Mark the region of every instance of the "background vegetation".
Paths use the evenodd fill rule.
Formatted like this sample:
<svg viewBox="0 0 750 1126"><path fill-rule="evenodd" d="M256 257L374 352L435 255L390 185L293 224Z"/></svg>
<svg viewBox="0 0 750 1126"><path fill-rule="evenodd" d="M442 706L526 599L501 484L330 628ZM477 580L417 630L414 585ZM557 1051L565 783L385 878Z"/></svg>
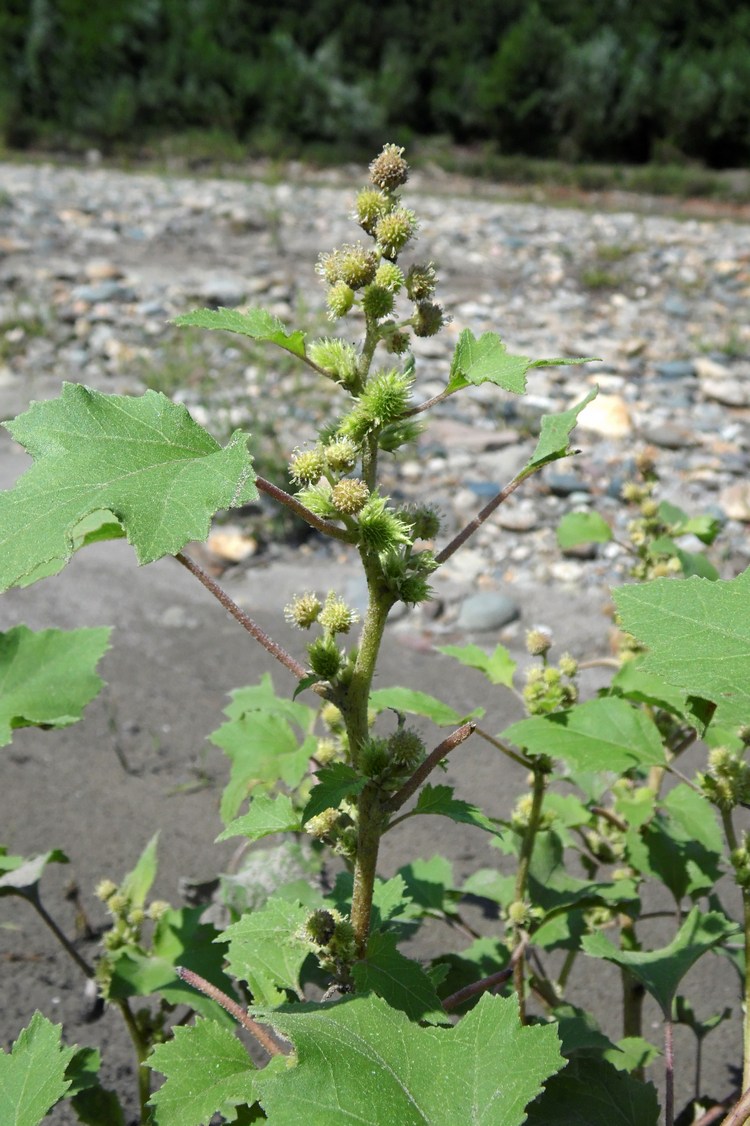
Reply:
<svg viewBox="0 0 750 1126"><path fill-rule="evenodd" d="M472 4L451 0L436 6L426 0L386 0L376 7L367 0L158 0L110 0L104 4L73 0L4 0L0 6L0 135L8 146L94 144L106 148L125 142L141 144L162 134L210 129L255 151L283 155L332 147L355 158L390 135L405 143L415 136L439 135L461 144L490 143L502 154L623 162L698 160L714 167L743 166L750 156L750 7L732 0L475 0Z"/></svg>

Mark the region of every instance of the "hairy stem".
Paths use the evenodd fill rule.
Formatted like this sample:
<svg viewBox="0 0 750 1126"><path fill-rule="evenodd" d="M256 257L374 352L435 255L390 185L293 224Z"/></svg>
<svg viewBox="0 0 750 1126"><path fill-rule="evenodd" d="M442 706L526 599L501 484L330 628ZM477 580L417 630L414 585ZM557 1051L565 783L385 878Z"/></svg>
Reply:
<svg viewBox="0 0 750 1126"><path fill-rule="evenodd" d="M458 1007L466 1001L493 988L507 981L513 976L515 965L522 956L529 938L524 936L521 943L514 949L508 966L504 969L464 987L442 1001L442 1006L445 1011L449 1012Z"/></svg>
<svg viewBox="0 0 750 1126"><path fill-rule="evenodd" d="M258 476L256 482L257 488L289 509L314 528L328 536L350 544L355 542L350 532L335 525L315 514L296 498L262 477Z"/></svg>
<svg viewBox="0 0 750 1126"><path fill-rule="evenodd" d="M520 485L530 473L521 473L496 494L480 511L475 518L464 527L435 557L438 564L442 564L462 546L494 512Z"/></svg>
<svg viewBox="0 0 750 1126"><path fill-rule="evenodd" d="M380 839L384 820L379 792L371 782L365 786L358 799L358 828L356 858L354 868L351 921L354 932L358 957L363 958L366 954L369 932Z"/></svg>
<svg viewBox="0 0 750 1126"><path fill-rule="evenodd" d="M215 1001L240 1023L254 1038L259 1045L270 1055L280 1054L282 1050L265 1029L259 1024L238 1004L230 997L200 975L191 970L178 965L176 972L181 979Z"/></svg>
<svg viewBox="0 0 750 1126"><path fill-rule="evenodd" d="M267 635L233 600L221 586L194 561L181 552L174 557L204 585L239 624L274 657L291 672L299 681L307 675L307 670L280 645Z"/></svg>
<svg viewBox="0 0 750 1126"><path fill-rule="evenodd" d="M750 1087L747 1087L739 1100L731 1109L723 1123L723 1126L744 1126L750 1116Z"/></svg>
<svg viewBox="0 0 750 1126"><path fill-rule="evenodd" d="M516 904L523 903L525 897L531 860L536 836L540 825L546 782L546 773L537 767L533 772L532 805L522 843L517 870L514 895ZM517 996L521 1023L526 1024L524 985L525 971L524 956L519 956L514 968L514 980ZM514 948L518 948L525 936L520 923L514 923L513 938Z"/></svg>
<svg viewBox="0 0 750 1126"><path fill-rule="evenodd" d="M442 741L416 769L412 775L384 806L387 811L396 811L404 805L426 779L434 768L453 750L469 738L475 729L475 723L467 722Z"/></svg>
<svg viewBox="0 0 750 1126"><path fill-rule="evenodd" d="M671 1014L665 1019L664 1032L665 1056L665 1126L674 1126L674 1026Z"/></svg>

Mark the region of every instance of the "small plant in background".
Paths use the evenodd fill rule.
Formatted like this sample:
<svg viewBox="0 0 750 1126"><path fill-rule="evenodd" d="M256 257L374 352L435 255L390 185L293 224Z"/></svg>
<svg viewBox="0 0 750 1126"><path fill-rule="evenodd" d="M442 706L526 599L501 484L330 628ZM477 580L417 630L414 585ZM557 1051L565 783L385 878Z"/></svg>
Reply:
<svg viewBox="0 0 750 1126"><path fill-rule="evenodd" d="M147 901L156 866L155 840L120 884L106 878L97 891L112 918L96 965L90 967L43 908L38 885L45 863L66 859L55 851L33 859L0 856L0 894L18 894L34 907L108 1004L119 1007L136 1051L140 1123L199 1126L211 1120L325 1124L352 1122L539 1124L675 1125L675 1022L691 1027L698 1045L727 1014L698 1016L680 989L687 971L710 951L723 951L738 968L747 1013L750 973L741 951L750 934L750 860L734 813L748 799L748 573L722 582L701 554L679 546L685 534L711 544L719 527L655 499L656 468L645 455L625 493L634 510L627 534L636 582L614 593L624 643L610 682L595 698L581 700L580 665L541 628L527 635L528 667L520 672L504 647L444 646L443 653L487 678L489 691L515 691L527 715L498 735L433 696L396 686L373 688L386 620L396 602L417 605L431 599L431 577L528 477L572 453L569 434L595 390L572 408L543 418L534 453L512 480L442 546L439 516L429 502L404 508L383 491L383 467L394 452L414 441L434 405L483 382L520 396L534 367L586 361L510 355L497 333L460 332L445 388L422 398L411 338L436 334L446 322L433 263L407 260L420 222L401 198L409 169L399 146L385 145L354 205L361 236L321 255L318 267L332 321L354 316L363 330L359 343L325 335L310 342L264 310L197 310L176 319L178 326L226 331L278 348L333 390L335 406L317 434L288 451L288 490L256 472L240 430L222 447L178 405L153 390L136 399L66 384L59 399L34 405L7 427L36 460L14 489L0 496L0 586L26 585L56 571L89 542L127 535L141 564L172 554L282 667L288 689L277 692L270 678L232 693L224 724L211 736L232 762L220 809L224 838L257 843L284 833L287 877L268 888L260 877L267 841L222 885L226 927L201 920L202 911ZM183 549L190 540L205 538L216 512L252 502L260 493L359 556L369 595L362 621L337 591L299 591L282 612L306 640L298 657L269 637ZM1 637L0 735L6 744L19 725L61 726L75 721L101 686L94 669L108 642L107 630L33 633L21 625ZM62 1098L87 1124L124 1122L117 1098L98 1084L96 1054L62 1046L60 1029L38 1013L0 1062L2 1120L33 1126ZM388 881L378 875L379 842L405 819L436 815L483 832L513 863L512 875L485 867L456 888L448 861L408 858ZM494 819L435 779L438 768L471 737L519 768L518 797L507 820ZM460 900L478 895L495 917L486 934L423 965L399 946L435 919L461 924ZM610 1041L581 997L569 995L572 966L582 957L612 963L621 976L621 1036ZM750 1113L750 1018L745 1017L742 1091L707 1107L700 1078L680 1121L741 1123ZM671 936L663 947L648 949L641 901L644 887L655 885L670 907ZM559 526L561 545L614 538L597 514L571 513ZM744 905L740 921L727 912L713 889L724 871L733 876ZM643 1001L648 993L661 1011L664 1032L657 1046L644 1034ZM710 746L705 768L690 778L678 762L700 737ZM332 888L310 879L333 854L341 866ZM648 1070L661 1052L664 1076L661 1104ZM233 1030L237 1023L257 1042L253 1059Z"/></svg>

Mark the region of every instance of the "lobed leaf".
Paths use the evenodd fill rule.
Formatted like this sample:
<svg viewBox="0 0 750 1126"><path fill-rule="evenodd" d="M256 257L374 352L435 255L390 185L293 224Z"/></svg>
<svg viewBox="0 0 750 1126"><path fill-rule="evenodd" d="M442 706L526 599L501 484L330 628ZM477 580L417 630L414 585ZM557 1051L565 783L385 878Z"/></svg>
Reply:
<svg viewBox="0 0 750 1126"><path fill-rule="evenodd" d="M598 394L598 388L594 386L581 403L567 410L554 415L546 415L542 417L540 434L537 445L529 461L518 476L524 477L544 465L573 453L569 446L569 434L576 424L580 413Z"/></svg>
<svg viewBox="0 0 750 1126"><path fill-rule="evenodd" d="M103 682L95 672L96 665L108 647L110 629L49 630L34 632L23 624L0 634L0 747L11 742L13 729L26 726L65 727L80 719L84 708L100 692Z"/></svg>
<svg viewBox="0 0 750 1126"><path fill-rule="evenodd" d="M705 953L738 932L739 927L720 912L701 913L695 906L686 918L672 942L660 949L653 951L628 951L619 949L601 933L586 935L582 941L582 947L587 954L608 960L626 969L638 979L659 1004L666 1019L670 1018L672 1004L678 984L696 961Z"/></svg>
<svg viewBox="0 0 750 1126"><path fill-rule="evenodd" d="M505 344L495 332L485 332L477 339L469 329L464 329L461 333L452 358L447 392L452 393L467 386L490 382L512 393L523 394L526 388L526 373L531 369L544 366L573 365L589 362L589 358L561 358L532 360L527 357L508 353Z"/></svg>
<svg viewBox="0 0 750 1126"><path fill-rule="evenodd" d="M521 720L503 731L502 737L525 749L529 754L545 754L561 759L576 770L624 772L638 766L665 765L666 759L659 729L645 714L618 697L606 697L583 703L563 712Z"/></svg>
<svg viewBox="0 0 750 1126"><path fill-rule="evenodd" d="M64 1047L61 1042L62 1025L54 1025L37 1011L27 1027L20 1032L9 1054L0 1049L0 1120L4 1126L37 1126L46 1116L51 1107L65 1095L72 1082L64 1073L77 1050L73 1047Z"/></svg>
<svg viewBox="0 0 750 1126"><path fill-rule="evenodd" d="M498 824L489 818L477 807L470 803L454 798L452 787L445 785L432 786L428 784L421 791L413 812L419 814L431 814L444 816L458 823L468 824L499 836L502 831Z"/></svg>
<svg viewBox="0 0 750 1126"><path fill-rule="evenodd" d="M58 849L30 858L8 855L4 846L0 849L0 896L12 894L24 895L29 893L38 882L45 868L48 863L68 863L69 859L65 853Z"/></svg>
<svg viewBox="0 0 750 1126"><path fill-rule="evenodd" d="M12 490L0 494L0 591L16 584L46 565L67 563L80 538L81 523L93 513L109 512L122 526L141 565L180 551L189 540L207 538L210 519L218 509L236 506L257 497L251 459L246 449L247 436L237 430L224 449L192 419L184 406L170 402L164 395L150 390L140 397L107 395L79 385L65 383L59 399L33 403L28 410L6 426L14 438L34 457L34 463Z"/></svg>
<svg viewBox="0 0 750 1126"><path fill-rule="evenodd" d="M251 307L244 311L221 307L217 309L198 309L174 318L172 323L179 327L195 327L213 330L223 330L246 336L258 341L272 343L300 358L305 356L304 333L298 330L288 334L282 321L271 313L259 307Z"/></svg>
<svg viewBox="0 0 750 1126"><path fill-rule="evenodd" d="M301 825L300 814L294 807L288 795L282 794L273 798L260 793L252 801L248 813L232 821L220 835L216 838L217 842L239 836L243 836L250 841L256 841L273 834L291 831L300 831Z"/></svg>
<svg viewBox="0 0 750 1126"><path fill-rule="evenodd" d="M374 690L370 696L370 705L378 712L389 709L401 712L420 715L430 719L438 726L457 726L465 722L469 716L460 714L452 708L426 693L397 686ZM484 715L484 709L479 708L470 713L471 717Z"/></svg>
<svg viewBox="0 0 750 1126"><path fill-rule="evenodd" d="M317 783L311 792L309 800L301 816L301 821L303 825L312 818L329 809L337 809L344 798L359 794L368 780L347 764L338 762L321 768L316 775Z"/></svg>
<svg viewBox="0 0 750 1126"><path fill-rule="evenodd" d="M198 1020L193 1027L174 1027L172 1040L154 1047L149 1059L149 1066L165 1075L166 1081L151 1097L148 1104L156 1108L157 1126L204 1126L216 1112L225 1113L236 1106L255 1103L255 1068L245 1048L232 1031L210 1020Z"/></svg>
<svg viewBox="0 0 750 1126"><path fill-rule="evenodd" d="M257 1005L276 1005L286 1000L285 989L300 992L299 973L311 947L299 934L309 915L309 910L298 903L275 897L268 900L264 908L246 914L223 932L222 941L228 941L227 961L232 975L247 982Z"/></svg>
<svg viewBox="0 0 750 1126"><path fill-rule="evenodd" d="M442 1007L434 986L424 969L416 962L400 953L396 947L397 936L393 934L375 933L370 936L365 958L353 966L352 973L358 993L372 992L387 1001L390 1006L403 1012L413 1021L424 1021L434 1024L447 1024L451 1023Z"/></svg>
<svg viewBox="0 0 750 1126"><path fill-rule="evenodd" d="M455 1028L422 1028L375 996L356 997L328 1005L306 1005L303 1013L286 1010L263 1014L262 1018L291 1040L296 1048L296 1067L259 1072L256 1079L260 1103L275 1126L336 1126L365 1121L370 1126L443 1126L448 1121L474 1126L521 1126L526 1117L526 1106L538 1094L544 1081L563 1067L554 1026L519 1027L515 1000L486 995Z"/></svg>
<svg viewBox="0 0 750 1126"><path fill-rule="evenodd" d="M644 1083L617 1069L605 1059L584 1057L571 1060L564 1072L554 1077L546 1086L545 1092L529 1109L528 1126L604 1126L659 1126L659 1106L656 1091L652 1083Z"/></svg>
<svg viewBox="0 0 750 1126"><path fill-rule="evenodd" d="M716 721L727 726L739 726L750 722L750 573L750 568L732 580L709 581L704 578L692 577L679 582L663 579L622 587L614 591L614 599L624 627L649 649L643 664L644 671L655 674L689 694L713 701L716 705Z"/></svg>
<svg viewBox="0 0 750 1126"><path fill-rule="evenodd" d="M478 669L485 674L490 683L512 688L513 684L513 678L517 664L504 646L498 645L492 654L488 654L477 645L471 644L464 646L449 645L436 647L438 652L451 656L467 667Z"/></svg>

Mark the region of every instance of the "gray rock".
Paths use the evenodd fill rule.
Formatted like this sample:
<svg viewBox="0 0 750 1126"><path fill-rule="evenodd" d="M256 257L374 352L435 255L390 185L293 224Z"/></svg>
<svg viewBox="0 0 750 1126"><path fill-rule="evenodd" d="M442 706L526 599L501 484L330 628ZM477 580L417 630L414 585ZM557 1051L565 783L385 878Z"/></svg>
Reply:
<svg viewBox="0 0 750 1126"><path fill-rule="evenodd" d="M677 380L692 377L695 373L695 367L692 360L674 360L655 364L656 373L665 381Z"/></svg>
<svg viewBox="0 0 750 1126"><path fill-rule="evenodd" d="M483 631L499 629L520 618L521 612L519 605L512 597L496 591L488 591L469 596L462 604L458 617L458 627L471 631Z"/></svg>

